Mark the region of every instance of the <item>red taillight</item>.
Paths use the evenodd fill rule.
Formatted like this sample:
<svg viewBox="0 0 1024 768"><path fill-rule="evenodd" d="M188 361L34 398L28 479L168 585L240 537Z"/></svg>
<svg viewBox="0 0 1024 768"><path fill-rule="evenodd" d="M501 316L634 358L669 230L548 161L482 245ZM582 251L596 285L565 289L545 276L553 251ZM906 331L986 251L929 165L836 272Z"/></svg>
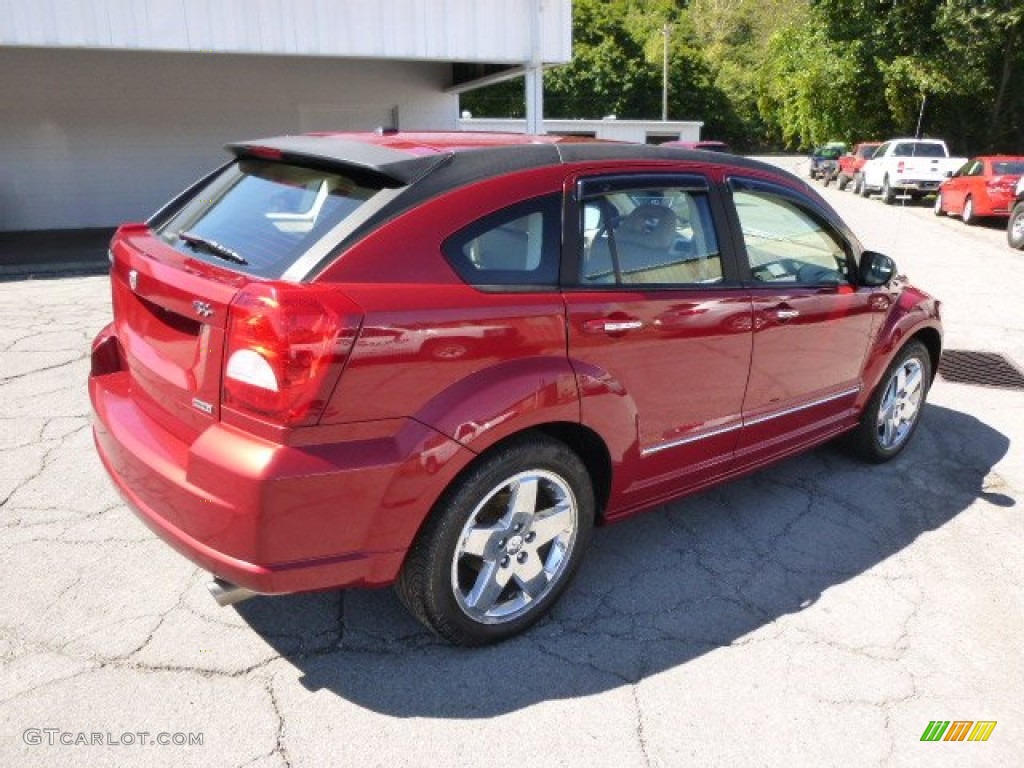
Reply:
<svg viewBox="0 0 1024 768"><path fill-rule="evenodd" d="M335 288L305 285L289 286L253 284L240 291L231 306L226 341L223 395L223 405L284 425L292 426L316 424L336 382L359 327L361 314L357 306Z"/></svg>

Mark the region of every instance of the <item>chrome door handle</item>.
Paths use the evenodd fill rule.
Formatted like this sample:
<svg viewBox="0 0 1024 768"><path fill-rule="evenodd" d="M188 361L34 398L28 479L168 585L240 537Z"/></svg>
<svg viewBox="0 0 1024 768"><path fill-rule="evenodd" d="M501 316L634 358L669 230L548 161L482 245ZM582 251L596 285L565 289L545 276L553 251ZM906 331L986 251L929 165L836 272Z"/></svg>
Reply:
<svg viewBox="0 0 1024 768"><path fill-rule="evenodd" d="M642 320L618 320L594 319L584 322L583 327L584 331L590 333L619 333L642 328L644 324Z"/></svg>
<svg viewBox="0 0 1024 768"><path fill-rule="evenodd" d="M775 309L775 315L778 320L783 322L787 322L799 316L800 312L794 309Z"/></svg>

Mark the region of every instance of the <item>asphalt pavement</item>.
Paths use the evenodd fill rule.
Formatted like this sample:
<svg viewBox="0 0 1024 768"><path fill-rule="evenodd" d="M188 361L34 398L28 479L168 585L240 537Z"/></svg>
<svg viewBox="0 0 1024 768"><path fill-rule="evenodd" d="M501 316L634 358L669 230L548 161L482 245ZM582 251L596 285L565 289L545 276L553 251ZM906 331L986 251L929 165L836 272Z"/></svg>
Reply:
<svg viewBox="0 0 1024 768"><path fill-rule="evenodd" d="M598 532L580 574L551 617L526 635L496 647L462 651L438 641L407 616L389 590L258 598L229 609L218 609L203 586L207 576L152 535L119 500L93 452L86 387L89 341L111 316L107 279L90 276L0 283L0 674L0 766L529 766L1013 766L1024 756L1024 557L1024 392L936 380L916 440L894 463L867 467L830 446ZM1024 253L1009 250L1002 230L935 218L926 204L887 206L830 189L823 191L868 246L891 255L914 282L942 298L947 349L996 353L1024 365L1024 307L1013 286L1024 284ZM996 721L987 741L920 741L930 721Z"/></svg>

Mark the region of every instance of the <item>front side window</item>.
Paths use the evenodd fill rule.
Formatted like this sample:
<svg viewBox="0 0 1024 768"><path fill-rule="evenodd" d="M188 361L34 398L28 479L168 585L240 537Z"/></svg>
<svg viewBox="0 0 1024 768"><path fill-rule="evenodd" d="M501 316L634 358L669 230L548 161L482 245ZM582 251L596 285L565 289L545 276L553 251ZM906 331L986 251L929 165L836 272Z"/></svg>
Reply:
<svg viewBox="0 0 1024 768"><path fill-rule="evenodd" d="M845 240L817 216L788 197L756 186L733 185L733 198L749 262L752 279L758 283L789 283L805 285L839 285L851 282Z"/></svg>
<svg viewBox="0 0 1024 768"><path fill-rule="evenodd" d="M580 283L585 286L622 285L673 286L718 283L723 281L722 262L706 192L674 186L654 186L632 189L620 189L585 195L582 201L582 223Z"/></svg>

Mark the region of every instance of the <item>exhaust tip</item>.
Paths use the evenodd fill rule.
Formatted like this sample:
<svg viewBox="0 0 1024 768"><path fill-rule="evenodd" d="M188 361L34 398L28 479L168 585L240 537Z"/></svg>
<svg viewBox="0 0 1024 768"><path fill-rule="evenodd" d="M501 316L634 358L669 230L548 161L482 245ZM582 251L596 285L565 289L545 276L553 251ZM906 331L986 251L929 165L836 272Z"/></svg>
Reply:
<svg viewBox="0 0 1024 768"><path fill-rule="evenodd" d="M257 595L258 593L231 583L219 578L215 578L206 584L207 589L220 607L224 607L241 602Z"/></svg>

